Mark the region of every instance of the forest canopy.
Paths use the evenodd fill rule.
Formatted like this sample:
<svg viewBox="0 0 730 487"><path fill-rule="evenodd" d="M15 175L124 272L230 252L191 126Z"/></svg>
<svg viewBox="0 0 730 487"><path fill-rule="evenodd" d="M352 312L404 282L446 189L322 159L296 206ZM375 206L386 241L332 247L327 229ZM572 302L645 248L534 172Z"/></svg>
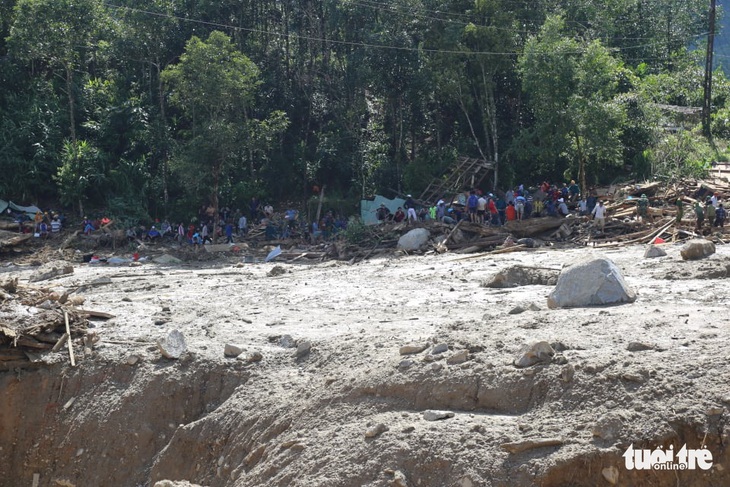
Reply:
<svg viewBox="0 0 730 487"><path fill-rule="evenodd" d="M316 188L326 187L329 195L348 201L377 193L419 193L461 156L479 158L496 163L495 179L484 182L486 188L578 179L591 186L623 177L669 178L700 173L715 159L728 159L727 140L730 136L729 85L720 68L713 73L712 138L701 138L697 120L667 113L667 106L702 107L705 46L708 29L708 3L694 0L468 0L310 0L298 1L224 0L213 2L198 0L6 0L0 9L0 198L46 205L59 202L79 212L91 207L139 218L186 218L200 205L214 202L242 208L253 196L271 201L306 202Z"/></svg>

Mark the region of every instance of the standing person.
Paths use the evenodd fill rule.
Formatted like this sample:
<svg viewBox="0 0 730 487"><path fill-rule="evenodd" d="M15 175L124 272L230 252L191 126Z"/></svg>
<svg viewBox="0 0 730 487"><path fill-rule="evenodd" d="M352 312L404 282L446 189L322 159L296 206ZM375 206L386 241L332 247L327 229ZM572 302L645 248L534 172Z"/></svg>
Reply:
<svg viewBox="0 0 730 487"><path fill-rule="evenodd" d="M498 226L500 224L499 217L499 212L494 199L494 195L490 193L488 203L488 208L490 216L490 225Z"/></svg>
<svg viewBox="0 0 730 487"><path fill-rule="evenodd" d="M599 200L594 208L592 212L596 224L600 226L601 232L604 232L605 226L606 209L601 200Z"/></svg>
<svg viewBox="0 0 730 487"><path fill-rule="evenodd" d="M570 197L570 202L574 202L578 200L580 193L580 189L579 185L574 181L576 180L570 180L570 185L568 189Z"/></svg>
<svg viewBox="0 0 730 487"><path fill-rule="evenodd" d="M700 202L696 200L694 207L696 218L696 229L698 232L702 230L703 225L705 216L703 208Z"/></svg>
<svg viewBox="0 0 730 487"><path fill-rule="evenodd" d="M518 194L515 198L515 208L517 216L517 220L523 220L524 216L525 209L526 199L522 194Z"/></svg>
<svg viewBox="0 0 730 487"><path fill-rule="evenodd" d="M418 217L415 208L416 204L412 198L412 195L408 194L407 199L404 204L407 212L407 220L409 224L413 221L414 222L418 221Z"/></svg>
<svg viewBox="0 0 730 487"><path fill-rule="evenodd" d="M715 221L714 226L717 227L723 228L724 226L724 222L726 218L726 211L724 208L722 203L719 203L717 208L716 209Z"/></svg>
<svg viewBox="0 0 730 487"><path fill-rule="evenodd" d="M247 219L245 215L241 214L238 220L238 224L239 236L241 238L245 236L247 232Z"/></svg>
<svg viewBox="0 0 730 487"><path fill-rule="evenodd" d="M648 212L649 202L648 198L647 198L646 194L642 194L640 198L637 202L637 211L638 215L642 222L646 220Z"/></svg>
<svg viewBox="0 0 730 487"><path fill-rule="evenodd" d="M513 221L517 219L517 212L516 210L513 202L509 202L511 203L508 203L505 211L506 217L506 221Z"/></svg>
<svg viewBox="0 0 730 487"><path fill-rule="evenodd" d="M485 224L485 218L487 206L487 201L483 196L479 196L477 203L477 222L481 224Z"/></svg>
<svg viewBox="0 0 730 487"><path fill-rule="evenodd" d="M676 217L676 224L680 224L683 217L683 211L684 213L683 204L681 198L677 198L675 205L677 210Z"/></svg>
<svg viewBox="0 0 730 487"><path fill-rule="evenodd" d="M705 208L705 218L708 224L708 226L712 227L714 223L716 216L716 210L711 201L709 196L706 201Z"/></svg>
<svg viewBox="0 0 730 487"><path fill-rule="evenodd" d="M232 244L233 242L233 224L230 220L225 224L225 228L226 242L228 244Z"/></svg>
<svg viewBox="0 0 730 487"><path fill-rule="evenodd" d="M467 211L469 216L469 220L473 223L477 223L477 216L478 198L474 190L471 190L469 196L467 200Z"/></svg>

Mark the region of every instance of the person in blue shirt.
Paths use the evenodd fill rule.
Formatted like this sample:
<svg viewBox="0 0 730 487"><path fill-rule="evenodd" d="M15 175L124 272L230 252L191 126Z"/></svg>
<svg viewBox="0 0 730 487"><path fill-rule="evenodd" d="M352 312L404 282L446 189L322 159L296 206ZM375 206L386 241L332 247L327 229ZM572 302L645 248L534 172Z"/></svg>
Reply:
<svg viewBox="0 0 730 487"><path fill-rule="evenodd" d="M153 225L148 232L145 238L145 240L147 240L153 242L159 239L161 239L162 236L155 226Z"/></svg>

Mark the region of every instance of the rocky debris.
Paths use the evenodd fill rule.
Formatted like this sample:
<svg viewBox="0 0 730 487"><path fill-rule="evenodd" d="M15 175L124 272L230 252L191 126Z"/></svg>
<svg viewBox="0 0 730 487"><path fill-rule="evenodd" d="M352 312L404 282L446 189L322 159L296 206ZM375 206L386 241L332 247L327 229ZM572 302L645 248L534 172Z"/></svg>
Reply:
<svg viewBox="0 0 730 487"><path fill-rule="evenodd" d="M242 348L232 344L227 343L224 347L224 356L226 357L233 358L237 357L243 353L243 349Z"/></svg>
<svg viewBox="0 0 730 487"><path fill-rule="evenodd" d="M18 277L9 276L5 276L0 279L0 289L4 290L11 294L15 294L17 292L18 282Z"/></svg>
<svg viewBox="0 0 730 487"><path fill-rule="evenodd" d="M644 258L653 258L665 256L667 255L666 251L662 248L656 245L651 244L646 247L646 249L644 254Z"/></svg>
<svg viewBox="0 0 730 487"><path fill-rule="evenodd" d="M570 364L566 364L561 371L560 377L563 382L567 383L572 381L575 375L575 367Z"/></svg>
<svg viewBox="0 0 730 487"><path fill-rule="evenodd" d="M310 354L312 345L309 341L303 341L299 343L298 343L296 351L296 358L299 359L303 358L309 355Z"/></svg>
<svg viewBox="0 0 730 487"><path fill-rule="evenodd" d="M448 345L444 343L440 343L436 345L435 345L429 354L433 355L437 355L445 352L448 351Z"/></svg>
<svg viewBox="0 0 730 487"><path fill-rule="evenodd" d="M625 281L619 269L610 259L604 257L592 258L590 256L581 260L562 271L555 288L548 297L548 307L552 309L626 303L630 303L636 301L636 293Z"/></svg>
<svg viewBox="0 0 730 487"><path fill-rule="evenodd" d="M469 358L469 350L462 350L450 356L447 360L447 364L451 365L455 365L460 364L466 362Z"/></svg>
<svg viewBox="0 0 730 487"><path fill-rule="evenodd" d="M423 412L423 419L427 421L434 421L446 419L454 417L456 414L450 411L432 410L427 410Z"/></svg>
<svg viewBox="0 0 730 487"><path fill-rule="evenodd" d="M532 366L539 363L549 363L552 359L556 352L547 341L540 341L530 345L519 358L514 361L514 365L520 368L524 368Z"/></svg>
<svg viewBox="0 0 730 487"><path fill-rule="evenodd" d="M529 305L519 304L512 308L508 313L512 315L520 314L527 311L538 311L540 310L539 306L534 303L530 303Z"/></svg>
<svg viewBox="0 0 730 487"><path fill-rule="evenodd" d="M405 359L400 361L398 365L398 369L403 370L407 369L414 365L414 361L410 359Z"/></svg>
<svg viewBox="0 0 730 487"><path fill-rule="evenodd" d="M57 261L45 263L35 271L29 278L29 282L38 282L50 279L58 276L72 274L74 270L73 266L65 262Z"/></svg>
<svg viewBox="0 0 730 487"><path fill-rule="evenodd" d="M556 269L535 268L517 265L506 268L500 271L482 284L483 287L492 288L509 288L530 285L554 285L557 283L560 271Z"/></svg>
<svg viewBox="0 0 730 487"><path fill-rule="evenodd" d="M260 352L256 351L249 354L246 358L246 362L249 363L254 363L259 362L263 359L263 355Z"/></svg>
<svg viewBox="0 0 730 487"><path fill-rule="evenodd" d="M286 274L286 269L280 265L276 265L269 271L267 275L270 277L276 277L281 275Z"/></svg>
<svg viewBox="0 0 730 487"><path fill-rule="evenodd" d="M429 344L411 344L400 347L399 351L400 355L404 355L417 354L422 352L428 348Z"/></svg>
<svg viewBox="0 0 730 487"><path fill-rule="evenodd" d="M297 346L296 341L291 337L292 336L287 334L280 337L278 342L280 347L285 348L294 348Z"/></svg>
<svg viewBox="0 0 730 487"><path fill-rule="evenodd" d="M394 471L393 474L393 478L390 484L390 487L409 487L407 479L404 473L400 471Z"/></svg>
<svg viewBox="0 0 730 487"><path fill-rule="evenodd" d="M198 484L194 484L187 481L179 481L163 480L155 483L152 487L203 487Z"/></svg>
<svg viewBox="0 0 730 487"><path fill-rule="evenodd" d="M627 345L626 350L630 352L638 352L642 351L655 350L655 346L652 344L641 342L631 342Z"/></svg>
<svg viewBox="0 0 730 487"><path fill-rule="evenodd" d="M601 472L604 479L612 485L617 485L619 478L619 470L614 466L608 466L610 467L603 468Z"/></svg>
<svg viewBox="0 0 730 487"><path fill-rule="evenodd" d="M127 357L126 361L127 365L133 366L140 362L141 358L137 355L131 355Z"/></svg>
<svg viewBox="0 0 730 487"><path fill-rule="evenodd" d="M530 439L517 442L505 443L500 445L501 448L509 453L516 454L535 449L547 447L560 446L564 443L562 440L555 438L549 438L545 439Z"/></svg>
<svg viewBox="0 0 730 487"><path fill-rule="evenodd" d="M400 237L397 244L397 248L400 250L413 251L418 250L422 247L427 244L430 237L430 231L424 228L415 228Z"/></svg>
<svg viewBox="0 0 730 487"><path fill-rule="evenodd" d="M693 239L684 244L680 251L683 260L697 260L706 257L715 253L715 244L711 241L703 239Z"/></svg>
<svg viewBox="0 0 730 487"><path fill-rule="evenodd" d="M388 427L381 423L379 423L365 431L365 438L375 438L379 436L384 432L388 431Z"/></svg>
<svg viewBox="0 0 730 487"><path fill-rule="evenodd" d="M184 335L178 330L172 330L164 337L157 340L157 346L163 356L169 359L179 359L187 350L187 346Z"/></svg>
<svg viewBox="0 0 730 487"><path fill-rule="evenodd" d="M591 428L592 435L607 441L616 441L620 436L624 426L624 418L618 412L609 412L602 415Z"/></svg>
<svg viewBox="0 0 730 487"><path fill-rule="evenodd" d="M155 263L164 265L181 264L183 261L180 259L168 254L163 254L152 259Z"/></svg>

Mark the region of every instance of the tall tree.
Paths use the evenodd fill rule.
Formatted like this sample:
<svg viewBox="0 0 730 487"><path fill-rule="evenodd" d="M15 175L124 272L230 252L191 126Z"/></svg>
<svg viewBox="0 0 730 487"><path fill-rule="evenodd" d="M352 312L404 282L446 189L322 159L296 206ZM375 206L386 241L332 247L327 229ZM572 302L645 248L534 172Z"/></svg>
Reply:
<svg viewBox="0 0 730 487"><path fill-rule="evenodd" d="M37 68L50 71L64 80L64 89L68 104L69 132L72 143L77 141L77 126L76 117L77 103L75 77L77 72L87 73L87 64L92 58L92 54L99 46L98 41L102 31L108 24L105 10L99 0L19 0L14 9L15 16L8 41L10 52L14 57L34 63Z"/></svg>
<svg viewBox="0 0 730 487"><path fill-rule="evenodd" d="M218 225L219 188L228 168L241 158L242 153L250 153L271 142L271 135L280 132L286 125L286 118L278 111L265 120L257 120L249 115L261 82L258 68L251 60L235 48L228 36L221 32L213 31L206 41L194 36L187 43L185 51L178 63L165 69L162 74L163 80L170 89L170 101L184 115L184 125L180 126L181 144L177 159L179 167L186 168L205 186L210 189L210 202L215 210L215 225Z"/></svg>
<svg viewBox="0 0 730 487"><path fill-rule="evenodd" d="M583 42L563 35L563 18L549 16L539 35L529 40L519 61L524 91L528 94L536 119L534 126L530 128L531 138L542 147L544 156L556 158L567 156L575 165L583 192L587 189L586 168L590 163L596 171L602 164L620 164L623 149L621 143L622 125L625 118L624 105L616 101L621 70L620 64L599 41Z"/></svg>

